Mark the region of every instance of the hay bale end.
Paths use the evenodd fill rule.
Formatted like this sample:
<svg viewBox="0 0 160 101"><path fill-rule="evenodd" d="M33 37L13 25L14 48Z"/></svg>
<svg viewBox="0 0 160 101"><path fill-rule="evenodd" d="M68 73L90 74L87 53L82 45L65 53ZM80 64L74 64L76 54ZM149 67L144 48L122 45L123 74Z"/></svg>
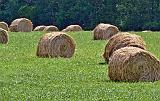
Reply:
<svg viewBox="0 0 160 101"><path fill-rule="evenodd" d="M41 37L41 38L38 44L37 52L37 56L40 57L52 57L50 58L58 57L71 58L73 55L75 51L75 47L76 45L74 41L71 37L66 34L62 32L51 32L53 33L48 33Z"/></svg>
<svg viewBox="0 0 160 101"><path fill-rule="evenodd" d="M20 19L16 19L11 23L10 27L10 31L13 32L31 32L33 28L33 24L32 23L29 19L25 18L18 18Z"/></svg>
<svg viewBox="0 0 160 101"><path fill-rule="evenodd" d="M8 32L4 29L0 28L0 43L3 44L7 44L9 39L8 34Z"/></svg>
<svg viewBox="0 0 160 101"><path fill-rule="evenodd" d="M8 24L5 22L0 22L0 28L5 29L3 30L9 31Z"/></svg>
<svg viewBox="0 0 160 101"><path fill-rule="evenodd" d="M155 81L160 80L160 63L158 59L153 55L147 51L144 50L136 47L126 47L119 49L115 51L109 60L109 67L108 74L110 78L110 80L115 81L132 82L140 82L138 81L147 82L151 82Z"/></svg>

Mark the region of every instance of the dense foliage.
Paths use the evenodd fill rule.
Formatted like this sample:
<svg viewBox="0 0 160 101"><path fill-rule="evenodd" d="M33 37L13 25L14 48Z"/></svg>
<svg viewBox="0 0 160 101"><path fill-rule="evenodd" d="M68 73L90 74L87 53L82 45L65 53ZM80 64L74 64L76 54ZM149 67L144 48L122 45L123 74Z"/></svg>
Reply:
<svg viewBox="0 0 160 101"><path fill-rule="evenodd" d="M91 29L95 27L99 22L110 23L116 25L122 29L120 30L146 30L144 29L153 30L160 30L160 0L0 0L0 21L5 21L9 23L13 20L19 17L26 17L32 20L34 26L41 25L41 24L48 25L53 24L59 27L59 28L63 28L68 25L73 24L78 24L82 26L83 28L87 29Z"/></svg>

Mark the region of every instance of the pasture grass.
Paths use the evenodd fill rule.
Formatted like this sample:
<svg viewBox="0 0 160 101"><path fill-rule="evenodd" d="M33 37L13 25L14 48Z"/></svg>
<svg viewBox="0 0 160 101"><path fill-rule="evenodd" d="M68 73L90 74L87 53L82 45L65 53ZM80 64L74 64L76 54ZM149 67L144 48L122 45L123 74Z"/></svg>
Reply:
<svg viewBox="0 0 160 101"><path fill-rule="evenodd" d="M117 82L113 82L109 80L107 71L108 67L104 60L102 56L107 41L96 41L92 40L92 36L91 32L88 31L84 32L67 33L73 37L77 44L76 49L74 56L70 59L58 58L59 59L51 58L40 58L36 57L36 50L38 42L40 38L45 32L39 32L23 33L21 32L17 33L9 32L9 43L6 45L0 45L0 101L12 101L16 100L23 101L31 101L35 100L40 101L49 101L53 100L62 101L152 101L160 101L160 82L133 83ZM150 32L146 33L140 32L131 32L142 36L147 44L147 49L160 59L160 32Z"/></svg>

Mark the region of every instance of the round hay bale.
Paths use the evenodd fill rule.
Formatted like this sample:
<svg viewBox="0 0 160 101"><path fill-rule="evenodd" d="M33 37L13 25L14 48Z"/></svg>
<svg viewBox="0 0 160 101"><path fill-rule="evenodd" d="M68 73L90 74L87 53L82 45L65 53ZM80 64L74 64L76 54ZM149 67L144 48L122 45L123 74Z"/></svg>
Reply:
<svg viewBox="0 0 160 101"><path fill-rule="evenodd" d="M23 18L18 18L20 19L16 19L11 23L10 27L10 31L15 32L31 32L33 28L33 24L32 23L29 19Z"/></svg>
<svg viewBox="0 0 160 101"><path fill-rule="evenodd" d="M76 45L73 39L69 36L62 32L51 32L53 33L48 33L41 37L41 38L38 45L37 52L37 56L40 57L53 57L51 58L57 57L61 57L68 58L72 57L75 51L75 47Z"/></svg>
<svg viewBox="0 0 160 101"><path fill-rule="evenodd" d="M9 30L8 25L8 24L4 22L0 22L0 28L5 29L7 32Z"/></svg>
<svg viewBox="0 0 160 101"><path fill-rule="evenodd" d="M139 48L135 47L125 47L120 49L119 49L113 53L109 60L109 69L108 73L110 78L110 80L117 81L137 82L140 81L148 81L150 82L160 80L160 64L159 60L150 53L149 52Z"/></svg>
<svg viewBox="0 0 160 101"><path fill-rule="evenodd" d="M41 26L37 26L34 30L35 31L43 31L44 30L46 26L42 25Z"/></svg>
<svg viewBox="0 0 160 101"><path fill-rule="evenodd" d="M118 33L119 31L119 30L116 26L108 24L100 23L102 24L97 25L93 31L94 36L94 40L107 40L113 36L114 35Z"/></svg>
<svg viewBox="0 0 160 101"><path fill-rule="evenodd" d="M67 30L65 29L63 29L62 32L67 32Z"/></svg>
<svg viewBox="0 0 160 101"><path fill-rule="evenodd" d="M118 49L125 47L127 47L131 46L140 48L146 50L146 45L142 38L139 36L134 34L124 33L119 33L117 34L112 37L111 37L106 46L105 49L103 56L107 63L108 63L109 58L112 54L112 53Z"/></svg>
<svg viewBox="0 0 160 101"><path fill-rule="evenodd" d="M50 32L55 32L60 30L55 26L49 25L51 26L46 26L43 31Z"/></svg>
<svg viewBox="0 0 160 101"><path fill-rule="evenodd" d="M67 26L66 28L61 31L63 32L70 32L83 31L82 27L79 25L69 25L71 26Z"/></svg>
<svg viewBox="0 0 160 101"><path fill-rule="evenodd" d="M149 30L146 30L141 32L147 33L148 32L153 32Z"/></svg>
<svg viewBox="0 0 160 101"><path fill-rule="evenodd" d="M0 28L0 43L5 44L9 43L8 42L8 38L9 40L8 36L8 32L4 29Z"/></svg>

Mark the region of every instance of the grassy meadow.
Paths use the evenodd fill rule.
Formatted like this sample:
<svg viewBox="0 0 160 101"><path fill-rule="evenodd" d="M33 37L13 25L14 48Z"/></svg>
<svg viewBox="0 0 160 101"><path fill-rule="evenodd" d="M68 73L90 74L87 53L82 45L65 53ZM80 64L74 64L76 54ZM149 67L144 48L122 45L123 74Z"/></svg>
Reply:
<svg viewBox="0 0 160 101"><path fill-rule="evenodd" d="M17 33L9 32L9 44L5 45L0 44L0 101L36 101L73 101L152 101L160 101L160 81L155 82L153 83L149 82L143 83L136 83L114 82L110 81L108 77L108 67L104 60L102 56L107 41L96 41L92 40L92 36L91 32L88 31L84 32L67 33L73 37L77 44L75 53L73 57L69 59L59 58L40 58L36 57L36 50L39 39L45 32L39 32L23 33L19 32ZM160 32L149 32L145 33L141 32L133 32L143 37L147 45L148 50L153 53L156 57L160 59Z"/></svg>

